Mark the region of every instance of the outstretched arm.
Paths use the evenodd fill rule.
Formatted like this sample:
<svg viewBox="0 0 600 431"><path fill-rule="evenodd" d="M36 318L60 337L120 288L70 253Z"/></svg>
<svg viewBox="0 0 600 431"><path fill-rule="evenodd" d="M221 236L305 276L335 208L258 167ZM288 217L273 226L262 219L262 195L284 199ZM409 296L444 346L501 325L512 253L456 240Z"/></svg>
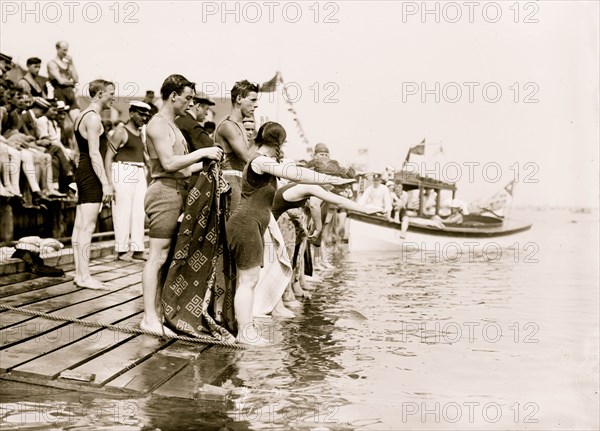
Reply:
<svg viewBox="0 0 600 431"><path fill-rule="evenodd" d="M351 200L325 190L318 186L311 185L303 187L311 187L311 195L315 196L324 201L338 206L344 209L352 211L359 212L365 214L374 214L380 212L379 210L366 208Z"/></svg>
<svg viewBox="0 0 600 431"><path fill-rule="evenodd" d="M276 177L285 178L289 180L304 184L326 184L341 185L351 183L355 181L354 179L345 179L329 175L323 174L304 168L299 167L295 164L291 163L282 164L267 156L256 157L252 162L251 167L253 171L259 174L266 173Z"/></svg>
<svg viewBox="0 0 600 431"><path fill-rule="evenodd" d="M374 214L382 211L375 209L368 209L353 201L331 192L325 190L321 187L316 185L298 184L285 191L283 195L284 199L289 202L296 202L310 197L311 205L317 198L321 200L340 207L347 210L368 214Z"/></svg>

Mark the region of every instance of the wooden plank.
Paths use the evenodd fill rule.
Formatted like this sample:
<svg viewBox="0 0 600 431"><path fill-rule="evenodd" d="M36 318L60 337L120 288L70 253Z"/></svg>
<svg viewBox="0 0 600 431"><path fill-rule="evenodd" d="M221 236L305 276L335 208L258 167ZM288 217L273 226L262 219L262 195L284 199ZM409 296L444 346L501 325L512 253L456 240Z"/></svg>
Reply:
<svg viewBox="0 0 600 431"><path fill-rule="evenodd" d="M31 295L35 295L35 292L50 287L66 283L73 280L72 277L38 277L33 279L19 283L7 285L2 290L0 297L3 298L7 298L11 296L25 293L29 293ZM3 299L1 303L5 303L5 300Z"/></svg>
<svg viewBox="0 0 600 431"><path fill-rule="evenodd" d="M88 337L47 354L12 369L10 373L16 376L34 377L42 381L56 378L62 371L76 367L103 353L111 350L120 344L134 339L139 336L132 334L104 329L96 333L92 337ZM141 313L124 320L120 325L137 327L141 318Z"/></svg>
<svg viewBox="0 0 600 431"><path fill-rule="evenodd" d="M24 273L19 273L1 276L0 279L0 288L14 283L18 283L24 281L30 280L39 276L26 272L22 272Z"/></svg>
<svg viewBox="0 0 600 431"><path fill-rule="evenodd" d="M16 307L47 300L51 298L84 290L89 291L93 289L78 288L72 281L67 281L44 289L40 289L3 298L1 303L4 305ZM119 273L115 271L104 272L96 276L97 279L105 283L108 289L120 286L124 286L137 283L141 280L141 274L133 268L128 270L128 274ZM108 290L94 290L97 292L108 292Z"/></svg>
<svg viewBox="0 0 600 431"><path fill-rule="evenodd" d="M195 399L199 391L199 384L195 380L197 374L199 374L199 367L197 363L191 362L182 370L152 392L152 394L168 398L172 398Z"/></svg>
<svg viewBox="0 0 600 431"><path fill-rule="evenodd" d="M95 299L95 300L78 303L72 305L50 313L48 314L69 318L83 318L97 312L140 296L139 288L136 286L131 286L113 293ZM28 320L23 323L0 330L0 349L8 346L51 331L57 328L68 325L69 322L53 320L40 317L35 317L32 319Z"/></svg>
<svg viewBox="0 0 600 431"><path fill-rule="evenodd" d="M197 360L192 361L187 367L156 389L153 393L160 396L191 399L199 398L202 386L206 384L213 385L216 378L233 364L237 362L243 352L239 350L233 350L216 346L212 346L204 351Z"/></svg>
<svg viewBox="0 0 600 431"><path fill-rule="evenodd" d="M44 334L7 348L0 352L0 372L6 372L15 367L88 337L88 342L95 342L95 334L103 330L100 328L90 327L72 323L70 323L56 331ZM116 305L108 309L97 312L88 316L87 318L98 322L114 324L139 313L143 310L143 300L141 296L124 303Z"/></svg>
<svg viewBox="0 0 600 431"><path fill-rule="evenodd" d="M210 346L205 344L197 344L179 341L176 341L156 354L180 359L178 362L181 366L169 373L165 373L161 368L162 361L152 361L153 357L146 361L106 384L107 388L112 390L129 391L135 391L143 393L147 393L163 383L174 375L187 364L197 359ZM156 378L148 379L147 377L156 373Z"/></svg>
<svg viewBox="0 0 600 431"><path fill-rule="evenodd" d="M30 304L26 308L32 310L44 312L58 311L75 303L83 302L111 294L112 291L87 289L83 288L58 296L53 297ZM30 316L16 312L5 311L0 313L0 322L2 322L0 329L4 329L15 324L27 321L33 318ZM139 274L133 274L119 280L122 286L116 287L113 291L117 291L129 286L138 284ZM141 286L137 286L137 289L141 290Z"/></svg>
<svg viewBox="0 0 600 431"><path fill-rule="evenodd" d="M156 337L147 335L141 335L120 345L74 368L69 368L75 372L95 374L95 379L92 384L97 386L101 386L116 377L145 360L162 348L163 348L174 342L171 340L162 340Z"/></svg>
<svg viewBox="0 0 600 431"><path fill-rule="evenodd" d="M68 273L65 277L39 277L32 282L13 284L7 286L1 290L0 297L5 297L26 292L30 292L73 280L73 279ZM121 262L126 265L115 266L115 268L97 265L99 266L90 268L90 272L101 281L107 277L112 277L109 279L113 279L120 275L127 275L139 271L141 269L128 262Z"/></svg>
<svg viewBox="0 0 600 431"><path fill-rule="evenodd" d="M114 255L109 255L101 258L93 259L90 263L90 273L95 274L118 268L126 267L132 265L132 262L121 261L116 259ZM69 269L64 269L66 274L73 276L75 275L75 267L74 263L67 264Z"/></svg>
<svg viewBox="0 0 600 431"><path fill-rule="evenodd" d="M167 355L160 352L140 364L122 374L113 380L108 382L105 387L109 389L130 392L146 394L167 380L181 370L184 366L188 364L189 360L180 357Z"/></svg>

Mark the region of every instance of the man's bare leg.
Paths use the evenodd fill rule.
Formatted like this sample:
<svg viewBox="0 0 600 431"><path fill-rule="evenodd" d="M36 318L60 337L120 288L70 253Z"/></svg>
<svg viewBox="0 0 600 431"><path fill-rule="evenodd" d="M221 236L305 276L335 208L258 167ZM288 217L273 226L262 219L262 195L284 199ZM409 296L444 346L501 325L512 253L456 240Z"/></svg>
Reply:
<svg viewBox="0 0 600 431"><path fill-rule="evenodd" d="M72 237L72 243L75 267L76 273L74 283L78 286L93 289L106 289L102 282L96 279L92 278L89 268L91 239L96 226L96 223L100 207L100 203L85 203L77 206L75 221Z"/></svg>
<svg viewBox="0 0 600 431"><path fill-rule="evenodd" d="M40 193L41 191L39 183L36 177L36 171L39 164L37 160L36 160L32 151L26 149L21 151L22 163L22 169L24 173L32 192L35 193Z"/></svg>
<svg viewBox="0 0 600 431"><path fill-rule="evenodd" d="M150 238L149 245L149 256L142 273L142 284L144 304L144 313L140 324L140 328L145 330L164 334L166 336L172 337L176 335L173 331L163 325L163 318L159 315L158 308L159 295L162 289L159 285L159 273L163 265L167 259L171 243L171 239L157 238Z"/></svg>
<svg viewBox="0 0 600 431"><path fill-rule="evenodd" d="M242 344L246 344L256 346L262 346L270 344L269 341L261 336L258 326L253 324L253 312L254 290L258 282L261 268L259 266L249 269L237 269L237 287L234 299L234 305L235 313L238 329L237 341Z"/></svg>
<svg viewBox="0 0 600 431"><path fill-rule="evenodd" d="M18 150L8 146L7 151L9 158L8 165L4 165L5 172L4 170L5 175L9 175L5 179L5 184L8 189L16 196L22 196L20 189L19 180L21 164L21 152Z"/></svg>
<svg viewBox="0 0 600 431"><path fill-rule="evenodd" d="M401 238L406 238L406 234L409 226L409 217L405 215L406 216L403 216L401 223Z"/></svg>

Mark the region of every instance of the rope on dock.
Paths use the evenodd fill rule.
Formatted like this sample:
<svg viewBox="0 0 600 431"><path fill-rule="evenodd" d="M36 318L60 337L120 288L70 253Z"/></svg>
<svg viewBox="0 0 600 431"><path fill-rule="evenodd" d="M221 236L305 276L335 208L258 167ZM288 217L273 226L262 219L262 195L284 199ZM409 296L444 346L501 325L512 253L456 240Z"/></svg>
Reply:
<svg viewBox="0 0 600 431"><path fill-rule="evenodd" d="M242 344L219 340L213 337L192 337L179 335L169 336L161 332L148 331L137 327L131 327L120 325L104 323L55 315L47 313L24 308L18 308L0 304L0 310L12 311L28 315L45 318L51 320L75 323L86 326L103 328L111 330L134 334L139 334L150 335L165 339L174 339L194 343L217 345L239 349L247 348Z"/></svg>

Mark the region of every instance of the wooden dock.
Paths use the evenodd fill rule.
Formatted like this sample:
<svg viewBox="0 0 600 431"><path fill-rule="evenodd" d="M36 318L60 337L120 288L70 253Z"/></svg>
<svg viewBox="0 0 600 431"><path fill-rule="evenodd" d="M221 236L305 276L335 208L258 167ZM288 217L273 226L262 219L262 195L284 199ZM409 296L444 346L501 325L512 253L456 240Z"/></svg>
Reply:
<svg viewBox="0 0 600 431"><path fill-rule="evenodd" d="M0 379L71 390L108 393L114 396L120 394L126 397L149 394L165 397L194 399L203 398L209 388L222 381L221 374L239 354L239 350L202 344L193 344L177 340L166 340L144 334L134 334L27 315L14 311L0 310ZM66 277L40 277L27 272L0 276L0 304L42 312L63 317L75 318L110 324L137 327L143 310L141 280L143 264L119 261L111 254L92 261L90 268L95 277L104 282L112 290L104 291L77 288L73 283L74 265L70 263L61 266L65 271Z"/></svg>

